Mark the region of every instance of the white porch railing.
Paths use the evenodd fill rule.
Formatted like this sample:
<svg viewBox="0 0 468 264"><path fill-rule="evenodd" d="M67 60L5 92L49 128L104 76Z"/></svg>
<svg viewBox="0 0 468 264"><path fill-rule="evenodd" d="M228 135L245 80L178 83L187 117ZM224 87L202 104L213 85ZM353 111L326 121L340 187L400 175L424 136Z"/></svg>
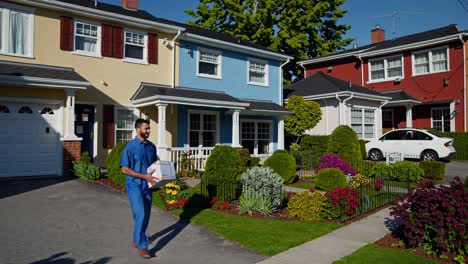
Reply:
<svg viewBox="0 0 468 264"><path fill-rule="evenodd" d="M214 147L175 147L171 148L168 148L168 152L169 160L175 164L176 169L177 173L181 171L183 166L187 166L187 169L201 171L205 170L206 161L214 148ZM263 164L266 159L273 154L252 154L251 157L256 157L260 159L260 164Z"/></svg>

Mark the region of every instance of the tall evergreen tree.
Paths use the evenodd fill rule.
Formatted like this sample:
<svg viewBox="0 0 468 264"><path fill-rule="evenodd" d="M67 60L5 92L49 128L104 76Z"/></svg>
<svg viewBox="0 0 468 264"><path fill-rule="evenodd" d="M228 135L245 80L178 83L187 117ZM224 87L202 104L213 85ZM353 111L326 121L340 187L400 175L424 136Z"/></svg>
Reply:
<svg viewBox="0 0 468 264"><path fill-rule="evenodd" d="M229 34L234 36L269 48L275 51L282 52L294 56L295 60L284 67L284 77L286 81L291 81L295 78L303 78L303 69L296 62L302 60L335 52L342 49L354 40L350 38L344 38L344 35L352 26L338 23L338 20L346 14L347 10L339 9L346 0L201 0L195 10L186 10L186 13L193 17L195 21L189 21L189 24L212 30Z"/></svg>

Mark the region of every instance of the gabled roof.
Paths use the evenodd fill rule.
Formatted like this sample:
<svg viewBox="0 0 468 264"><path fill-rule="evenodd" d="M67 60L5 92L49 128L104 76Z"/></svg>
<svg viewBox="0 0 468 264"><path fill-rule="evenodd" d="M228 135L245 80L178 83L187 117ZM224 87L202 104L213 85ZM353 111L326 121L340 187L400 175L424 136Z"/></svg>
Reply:
<svg viewBox="0 0 468 264"><path fill-rule="evenodd" d="M257 111L275 112L284 113L290 113L290 111L279 105L270 101L262 101L256 100L242 99L243 102L249 103L249 105L247 108L248 110Z"/></svg>
<svg viewBox="0 0 468 264"><path fill-rule="evenodd" d="M214 39L225 42L259 50L285 57L289 57L288 55L274 51L266 47L244 40L235 37L225 33L212 31L166 19L161 18L154 16L146 11L142 10L129 10L117 5L115 5L99 2L95 7L95 2L91 0L55 0L62 2L92 9L116 14L141 19L151 21L176 27L183 29L187 33L205 37L210 39Z"/></svg>
<svg viewBox="0 0 468 264"><path fill-rule="evenodd" d="M390 102L391 103L400 103L404 102L421 103L421 101L407 92L403 90L391 90L387 91L382 91L381 93L392 98Z"/></svg>
<svg viewBox="0 0 468 264"><path fill-rule="evenodd" d="M286 98L294 95L306 97L315 97L326 96L333 97L338 94L348 93L346 94L354 93L375 98L378 98L384 100L391 98L381 93L341 79L336 78L332 76L322 72L318 72L304 79L290 85L284 92Z"/></svg>
<svg viewBox="0 0 468 264"><path fill-rule="evenodd" d="M404 36L398 38L387 40L374 44L370 44L360 47L346 50L322 56L299 62L301 64L305 65L347 57L360 55L363 57L381 52L385 52L387 50L392 49L404 48L412 44L423 43L427 42L427 46L433 44L433 42L438 40L447 42L455 38L461 33L466 33L466 31L459 31L455 23L447 26L413 34Z"/></svg>

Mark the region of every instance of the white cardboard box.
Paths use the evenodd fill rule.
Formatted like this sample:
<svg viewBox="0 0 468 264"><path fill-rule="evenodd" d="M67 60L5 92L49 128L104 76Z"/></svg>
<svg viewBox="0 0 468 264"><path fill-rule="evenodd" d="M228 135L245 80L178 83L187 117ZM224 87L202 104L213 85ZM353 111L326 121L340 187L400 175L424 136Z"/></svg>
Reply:
<svg viewBox="0 0 468 264"><path fill-rule="evenodd" d="M151 175L160 181L156 184L152 184L148 182L148 186L151 188L156 188L162 186L163 186L167 183L176 180L176 175L175 170L174 163L169 161L160 161L156 163L154 163L147 169L147 173L153 171L155 172Z"/></svg>

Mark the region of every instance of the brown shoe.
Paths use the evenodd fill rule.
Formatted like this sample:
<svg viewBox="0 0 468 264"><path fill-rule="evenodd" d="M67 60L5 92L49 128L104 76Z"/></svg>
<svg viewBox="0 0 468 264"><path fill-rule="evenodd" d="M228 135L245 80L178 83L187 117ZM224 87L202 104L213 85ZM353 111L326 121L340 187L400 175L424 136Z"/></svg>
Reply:
<svg viewBox="0 0 468 264"><path fill-rule="evenodd" d="M147 250L138 250L138 255L143 258L146 259L152 258L151 257L151 256Z"/></svg>
<svg viewBox="0 0 468 264"><path fill-rule="evenodd" d="M131 247L136 248L137 248L137 244L134 242L132 242L131 245Z"/></svg>

